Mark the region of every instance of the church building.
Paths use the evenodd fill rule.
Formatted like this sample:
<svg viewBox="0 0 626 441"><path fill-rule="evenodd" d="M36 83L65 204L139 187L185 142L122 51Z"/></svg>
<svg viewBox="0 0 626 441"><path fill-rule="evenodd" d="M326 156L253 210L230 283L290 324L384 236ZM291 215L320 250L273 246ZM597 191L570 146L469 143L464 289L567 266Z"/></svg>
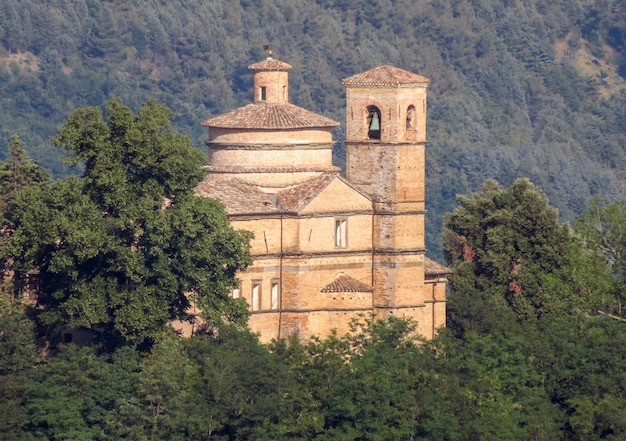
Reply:
<svg viewBox="0 0 626 441"><path fill-rule="evenodd" d="M291 65L271 58L248 66L253 74L253 103L203 122L208 129L209 160L206 178L197 188L198 195L219 199L224 205L233 228L252 231L251 251L255 264L237 276L241 285L231 295L247 300L252 314L248 325L265 342L295 334L304 341L313 336L325 337L335 330L339 336L349 331L350 321L360 315L409 317L417 321L420 335L431 338L439 327L445 326L445 293L447 269L426 257L424 226L425 212L425 165L427 94L430 79L392 66L383 66L343 79L346 90L346 178L332 162L333 130L340 123L289 103L288 75Z"/></svg>

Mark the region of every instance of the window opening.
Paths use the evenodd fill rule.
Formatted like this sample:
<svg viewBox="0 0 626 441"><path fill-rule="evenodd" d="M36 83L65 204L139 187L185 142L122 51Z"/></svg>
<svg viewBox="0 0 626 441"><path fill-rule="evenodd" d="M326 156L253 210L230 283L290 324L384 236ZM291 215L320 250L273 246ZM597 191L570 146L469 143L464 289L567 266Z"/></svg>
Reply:
<svg viewBox="0 0 626 441"><path fill-rule="evenodd" d="M416 113L414 105L410 105L407 110L406 121L406 129L409 130L415 130L416 128Z"/></svg>
<svg viewBox="0 0 626 441"><path fill-rule="evenodd" d="M267 98L267 89L265 86L261 86L260 89L260 100L261 100L265 101Z"/></svg>
<svg viewBox="0 0 626 441"><path fill-rule="evenodd" d="M335 246L341 248L345 248L347 244L347 219L337 219L335 222Z"/></svg>
<svg viewBox="0 0 626 441"><path fill-rule="evenodd" d="M379 109L374 106L370 106L367 110L368 139L381 139L381 114Z"/></svg>
<svg viewBox="0 0 626 441"><path fill-rule="evenodd" d="M273 311L274 310L278 309L280 284L278 279L274 280L272 280L271 285L271 303L270 307Z"/></svg>
<svg viewBox="0 0 626 441"><path fill-rule="evenodd" d="M261 309L261 281L253 281L252 286L252 298L251 296L252 309L253 311L257 311Z"/></svg>

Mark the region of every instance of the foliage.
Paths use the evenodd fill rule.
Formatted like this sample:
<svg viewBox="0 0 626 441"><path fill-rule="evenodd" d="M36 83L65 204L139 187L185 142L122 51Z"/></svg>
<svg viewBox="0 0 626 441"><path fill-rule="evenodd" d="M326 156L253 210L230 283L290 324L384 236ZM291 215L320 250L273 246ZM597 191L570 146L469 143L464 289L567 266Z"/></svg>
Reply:
<svg viewBox="0 0 626 441"><path fill-rule="evenodd" d="M74 113L62 127L54 142L73 154L68 160L85 163L82 180L72 177L59 181L26 187L15 195L9 210L14 231L3 251L16 278L37 276L39 293L40 319L52 331L56 326L98 329L106 335L108 344L118 341L137 344L155 339L170 318L185 318L191 300L199 306L210 323L214 324L225 318L235 323L245 324L247 311L245 305L230 298L229 293L236 282L233 276L250 262L247 233L234 231L229 225L222 206L217 201L193 196L193 189L203 176L200 152L192 148L188 138L174 133L169 124L171 113L166 107L149 101L135 115L117 99L108 102L105 120L97 108L85 108Z"/></svg>
<svg viewBox="0 0 626 441"><path fill-rule="evenodd" d="M489 177L509 186L516 177L527 177L542 187L565 221L584 211L592 194L611 201L626 198L623 171L626 167L626 130L624 80L626 24L620 0L592 0L583 2L499 0L383 1L372 4L363 0L343 1L265 0L259 4L248 1L237 2L186 0L176 4L150 0L140 4L84 0L46 2L6 0L0 13L0 140L17 132L29 147L29 153L57 177L80 172L64 166L47 141L72 112L84 106L100 106L111 96L122 96L135 112L149 98L156 98L175 110L174 126L191 137L195 146L202 147L206 134L199 122L250 102L251 76L246 66L266 56L261 47L270 42L277 57L292 64L290 87L294 103L341 121L345 118L341 79L382 64L392 64L432 78L429 94L428 203L427 244L433 256L441 255L440 234L443 215L454 208L456 194L469 194ZM343 132L337 128L336 163L344 163Z"/></svg>
<svg viewBox="0 0 626 441"><path fill-rule="evenodd" d="M94 348L63 345L46 359L11 373L0 372L0 407L3 417L0 422L3 434L12 439L65 439L102 440L106 439L159 440L309 439L366 440L492 439L513 440L526 439L545 440L620 439L624 437L624 323L598 318L577 322L556 314L546 314L539 319L536 327L514 332L495 330L487 335L467 331L462 340L445 331L429 342L414 339L412 323L392 318L383 321L365 320L351 335L304 342L279 340L266 347L247 331L225 325L217 335L196 335L186 340L168 332L145 354L125 346L112 353L97 353Z"/></svg>
<svg viewBox="0 0 626 441"><path fill-rule="evenodd" d="M20 140L17 135L13 135L9 144L9 158L5 161L0 162L0 190L1 194L0 201L0 211L4 216L7 205L21 188L49 180L49 176L46 170L42 168L28 156L25 149L20 146Z"/></svg>
<svg viewBox="0 0 626 441"><path fill-rule="evenodd" d="M516 324L531 325L544 314L557 312L568 315L590 312L608 299L603 297L608 275L603 265L594 254L584 252L567 225L560 223L557 210L550 206L547 197L527 179L518 179L509 188L503 189L494 181L486 181L481 190L468 197L458 197L459 208L446 217L444 235L446 258L454 270L450 279L451 293L448 300L449 325L459 333L470 331L489 332L494 329L515 329ZM590 271L591 267L599 271L595 274Z"/></svg>
<svg viewBox="0 0 626 441"><path fill-rule="evenodd" d="M623 306L625 302L626 288L626 205L624 201L619 201L612 203L603 203L595 197L590 203L590 208L580 216L576 223L576 231L584 238L586 246L603 257L612 276L612 286L608 289L613 295L615 302L609 306L611 312L620 315L624 314Z"/></svg>

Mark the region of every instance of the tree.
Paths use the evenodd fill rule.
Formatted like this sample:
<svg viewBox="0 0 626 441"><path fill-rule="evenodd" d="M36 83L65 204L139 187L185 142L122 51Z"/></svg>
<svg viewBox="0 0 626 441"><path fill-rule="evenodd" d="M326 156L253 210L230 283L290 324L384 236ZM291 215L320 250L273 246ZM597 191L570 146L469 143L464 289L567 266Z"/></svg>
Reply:
<svg viewBox="0 0 626 441"><path fill-rule="evenodd" d="M20 189L50 181L49 174L28 156L24 148L20 147L20 140L17 134L13 134L9 144L9 159L0 162L0 247L11 237L14 226L10 220L11 214L7 212L7 208ZM23 287L12 283L14 279L9 269L12 260L10 256L0 257L0 270L2 274L2 288L8 292L12 292L14 297ZM21 278L19 274L17 279ZM20 300L15 298L12 300Z"/></svg>
<svg viewBox="0 0 626 441"><path fill-rule="evenodd" d="M21 305L15 305L10 298L4 296L4 293L0 293L0 432L8 439L23 439L20 435L22 426L27 418L27 414L24 409L25 395L25 386L28 382L28 371L39 359L37 348L35 342L35 333L33 323L26 315Z"/></svg>
<svg viewBox="0 0 626 441"><path fill-rule="evenodd" d="M118 99L108 101L105 120L98 108L81 108L65 122L53 142L72 154L67 162L85 164L82 180L72 177L57 182L28 187L17 193L11 205L11 220L15 226L14 233L4 251L12 260L12 269L22 275L36 275L39 282L38 302L42 309L40 319L50 330L60 326L103 330L109 342L141 344L155 339L170 318L185 318L192 298L212 324L224 318L236 324L245 324L248 310L243 301L232 299L229 293L236 284L235 274L252 262L249 253L249 233L236 231L230 227L222 205L218 201L194 196L194 188L203 177L201 152L193 148L188 138L173 132L170 125L171 111L153 100L143 104L136 115Z"/></svg>
<svg viewBox="0 0 626 441"><path fill-rule="evenodd" d="M544 314L557 311L568 314L579 312L590 305L581 304L585 295L593 298L596 293L585 293L574 282L583 282L574 278L569 266L574 264L584 268L588 263L585 259L594 256L579 255L576 241L568 225L560 223L557 210L549 205L548 198L527 179L518 179L507 189L501 189L495 181L486 181L481 189L470 197L458 196L459 207L446 217L444 235L447 262L452 266L451 289L448 305L450 327L461 333L468 330L487 331L531 323ZM596 284L587 287L593 290Z"/></svg>
<svg viewBox="0 0 626 441"><path fill-rule="evenodd" d="M18 135L14 134L11 138L9 145L9 159L5 161L0 162L0 192L1 196L0 203L0 209L3 214L6 205L20 188L49 180L49 176L46 170L42 168L28 156L24 148L19 146L21 142Z"/></svg>
<svg viewBox="0 0 626 441"><path fill-rule="evenodd" d="M587 247L602 256L612 272L613 286L611 290L614 302L610 307L612 312L620 315L624 315L623 306L626 300L626 201L619 201L611 203L602 202L597 198L593 198L589 205L589 209L580 216L575 225L576 232L582 236Z"/></svg>

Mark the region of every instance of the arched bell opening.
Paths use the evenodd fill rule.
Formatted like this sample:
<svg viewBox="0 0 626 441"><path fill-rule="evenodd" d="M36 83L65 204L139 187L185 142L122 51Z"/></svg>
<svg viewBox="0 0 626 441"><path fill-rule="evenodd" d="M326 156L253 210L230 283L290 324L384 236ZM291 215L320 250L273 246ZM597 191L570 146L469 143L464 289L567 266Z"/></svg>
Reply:
<svg viewBox="0 0 626 441"><path fill-rule="evenodd" d="M416 110L414 105L410 105L407 109L406 118L406 129L407 131L412 130L416 130L417 128Z"/></svg>
<svg viewBox="0 0 626 441"><path fill-rule="evenodd" d="M366 114L368 131L368 138L380 140L381 138L381 113L379 109L375 106L368 106Z"/></svg>

